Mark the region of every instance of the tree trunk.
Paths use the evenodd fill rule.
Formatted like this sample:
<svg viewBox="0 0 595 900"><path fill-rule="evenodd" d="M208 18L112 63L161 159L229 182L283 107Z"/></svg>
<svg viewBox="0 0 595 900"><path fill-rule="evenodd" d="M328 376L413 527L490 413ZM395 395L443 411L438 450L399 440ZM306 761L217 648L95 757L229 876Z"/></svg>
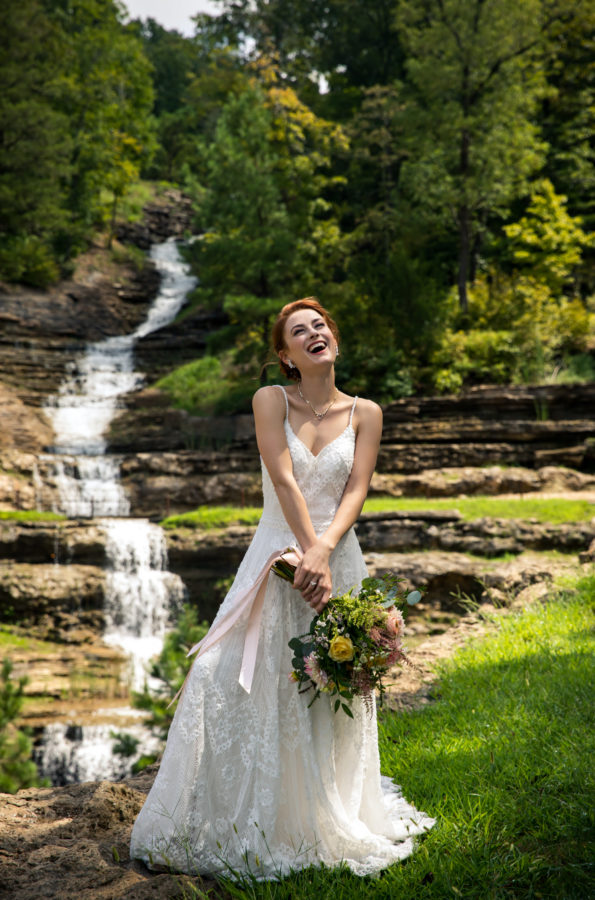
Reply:
<svg viewBox="0 0 595 900"><path fill-rule="evenodd" d="M458 272L458 291L460 308L464 315L468 313L467 283L469 279L471 248L471 233L469 212L468 207L464 206L459 209L458 220L459 218L459 249Z"/></svg>
<svg viewBox="0 0 595 900"><path fill-rule="evenodd" d="M467 282L469 277L471 252L471 231L470 212L467 203L463 201L458 211L459 237L458 286L459 302L461 310L466 316L468 310ZM460 172L463 188L463 196L465 192L465 183L469 174L470 162L470 134L465 127L461 135L460 158ZM467 72L464 71L464 87L467 83Z"/></svg>
<svg viewBox="0 0 595 900"><path fill-rule="evenodd" d="M117 211L118 203L118 194L114 190L114 195L111 214L110 221L109 230L108 245L108 249L112 248L114 233L115 235L115 228Z"/></svg>

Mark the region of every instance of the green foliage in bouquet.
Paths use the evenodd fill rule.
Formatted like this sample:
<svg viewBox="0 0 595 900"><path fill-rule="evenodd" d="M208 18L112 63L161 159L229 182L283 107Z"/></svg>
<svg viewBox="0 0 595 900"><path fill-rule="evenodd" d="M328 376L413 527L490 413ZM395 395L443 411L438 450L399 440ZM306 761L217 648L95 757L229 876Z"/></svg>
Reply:
<svg viewBox="0 0 595 900"><path fill-rule="evenodd" d="M356 594L352 590L330 600L322 612L313 619L308 633L291 639L288 644L293 653L291 678L295 681L300 692L315 690L310 705L323 693L330 695L335 713L340 709L352 718L351 702L354 696L361 696L371 712L373 691L379 689L381 701L385 690L382 679L393 665L406 663L407 657L402 645L404 622L402 611L420 600L420 591L405 592L400 586L399 579L389 574L378 579L369 577L363 580L360 591ZM272 569L278 576L292 582L294 567L281 558Z"/></svg>

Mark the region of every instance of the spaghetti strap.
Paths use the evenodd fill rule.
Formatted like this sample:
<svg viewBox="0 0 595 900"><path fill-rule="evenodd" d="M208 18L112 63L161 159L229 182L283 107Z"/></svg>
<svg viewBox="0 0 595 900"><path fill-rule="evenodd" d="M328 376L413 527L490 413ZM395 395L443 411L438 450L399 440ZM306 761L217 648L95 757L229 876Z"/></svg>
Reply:
<svg viewBox="0 0 595 900"><path fill-rule="evenodd" d="M353 415L358 397L356 394L351 409L349 420L348 427L352 425L352 421Z"/></svg>
<svg viewBox="0 0 595 900"><path fill-rule="evenodd" d="M286 413L286 419L288 419L289 411L289 407L287 393L285 387L281 385L273 385L276 387L280 388L282 391L285 399Z"/></svg>

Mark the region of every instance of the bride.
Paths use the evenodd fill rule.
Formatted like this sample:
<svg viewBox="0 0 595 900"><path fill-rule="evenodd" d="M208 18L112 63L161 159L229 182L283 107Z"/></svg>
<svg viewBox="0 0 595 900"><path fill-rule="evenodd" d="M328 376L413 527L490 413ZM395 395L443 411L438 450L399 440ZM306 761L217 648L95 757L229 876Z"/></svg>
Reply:
<svg viewBox="0 0 595 900"><path fill-rule="evenodd" d="M297 383L287 388L268 385L255 393L253 405L257 440L262 460L264 511L252 542L187 678L170 730L159 772L132 831L131 856L154 866L165 866L192 874L242 873L269 880L312 865L334 866L344 862L356 875L371 875L413 852L413 838L430 828L434 821L405 802L397 786L380 775L376 720L355 697L352 708L355 719L332 712L328 695L321 695L309 709L310 695L300 695L289 677L292 667L288 640L307 631L313 615L324 607L332 593L341 593L360 584L367 572L353 528L364 502L376 460L382 425L382 410L372 401L349 397L335 387L334 363L339 351L337 325L314 297L283 306L273 327L273 343L283 374ZM293 587L267 571L272 558L292 544L302 552Z"/></svg>

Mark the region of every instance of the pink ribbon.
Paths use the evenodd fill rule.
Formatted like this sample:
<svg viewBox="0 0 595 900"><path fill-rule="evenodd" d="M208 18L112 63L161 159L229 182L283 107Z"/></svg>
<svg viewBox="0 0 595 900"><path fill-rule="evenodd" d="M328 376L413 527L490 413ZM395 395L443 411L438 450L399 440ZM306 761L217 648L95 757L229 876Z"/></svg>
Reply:
<svg viewBox="0 0 595 900"><path fill-rule="evenodd" d="M296 566L302 556L301 551L296 548L289 551L276 551L272 553L260 571L253 584L238 596L233 607L212 626L206 636L191 648L187 655L189 657L197 653L196 659L217 643L235 624L248 609L250 609L245 638L243 655L239 678L239 682L246 692L250 694L256 662L261 617L269 572L273 564L282 558ZM178 699L186 684L187 676L182 686L169 704L168 708Z"/></svg>

